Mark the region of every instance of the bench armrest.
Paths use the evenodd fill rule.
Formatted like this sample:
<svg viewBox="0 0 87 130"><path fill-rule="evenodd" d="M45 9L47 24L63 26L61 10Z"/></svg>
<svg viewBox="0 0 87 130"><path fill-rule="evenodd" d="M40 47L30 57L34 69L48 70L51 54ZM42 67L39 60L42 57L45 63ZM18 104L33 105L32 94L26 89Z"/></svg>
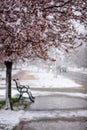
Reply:
<svg viewBox="0 0 87 130"><path fill-rule="evenodd" d="M29 89L29 85L19 85L19 88L25 88Z"/></svg>

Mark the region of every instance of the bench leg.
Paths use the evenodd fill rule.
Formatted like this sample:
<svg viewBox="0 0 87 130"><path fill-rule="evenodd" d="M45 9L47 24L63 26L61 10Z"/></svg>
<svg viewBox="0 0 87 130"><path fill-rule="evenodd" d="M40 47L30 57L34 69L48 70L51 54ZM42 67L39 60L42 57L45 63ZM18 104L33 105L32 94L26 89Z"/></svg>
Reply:
<svg viewBox="0 0 87 130"><path fill-rule="evenodd" d="M34 102L35 97L33 97L31 91L26 91L26 93L27 93L30 100L30 101ZM20 92L20 94L18 100L20 100L23 95L23 92Z"/></svg>
<svg viewBox="0 0 87 130"><path fill-rule="evenodd" d="M31 91L28 91L29 95L34 99L36 98L32 95Z"/></svg>
<svg viewBox="0 0 87 130"><path fill-rule="evenodd" d="M30 100L33 102L34 102L34 98L33 100L31 93L27 92L28 95Z"/></svg>
<svg viewBox="0 0 87 130"><path fill-rule="evenodd" d="M23 95L23 93L20 93L18 100L20 100Z"/></svg>

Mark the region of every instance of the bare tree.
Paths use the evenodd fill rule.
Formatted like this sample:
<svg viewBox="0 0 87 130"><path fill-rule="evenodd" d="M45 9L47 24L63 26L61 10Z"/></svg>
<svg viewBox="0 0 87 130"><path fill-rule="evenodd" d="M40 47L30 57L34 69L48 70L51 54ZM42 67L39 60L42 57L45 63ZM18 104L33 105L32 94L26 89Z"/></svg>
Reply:
<svg viewBox="0 0 87 130"><path fill-rule="evenodd" d="M12 64L15 60L16 59L22 59L22 60L34 58L38 57L44 59L44 60L49 59L50 59L49 53L48 53L51 47L55 47L62 51L69 52L69 50L73 49L81 45L84 40L85 35L82 34L77 31L75 26L75 22L79 24L84 25L84 29L86 27L87 17L86 10L87 12L87 1L85 0L0 0L0 62L6 63L5 64L7 69L6 72L6 84L7 88L6 93L6 108L9 109L14 109L12 108L11 97L11 76Z"/></svg>

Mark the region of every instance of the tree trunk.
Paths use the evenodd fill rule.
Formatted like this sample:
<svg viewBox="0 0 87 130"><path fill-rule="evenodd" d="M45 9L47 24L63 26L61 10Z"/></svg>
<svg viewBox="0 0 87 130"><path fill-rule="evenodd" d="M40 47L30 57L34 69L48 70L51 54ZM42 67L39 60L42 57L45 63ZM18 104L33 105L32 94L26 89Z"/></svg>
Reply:
<svg viewBox="0 0 87 130"><path fill-rule="evenodd" d="M4 63L6 67L6 109L8 109L12 110L13 109L12 105L11 94L11 78L12 66L12 62L8 61L5 61Z"/></svg>

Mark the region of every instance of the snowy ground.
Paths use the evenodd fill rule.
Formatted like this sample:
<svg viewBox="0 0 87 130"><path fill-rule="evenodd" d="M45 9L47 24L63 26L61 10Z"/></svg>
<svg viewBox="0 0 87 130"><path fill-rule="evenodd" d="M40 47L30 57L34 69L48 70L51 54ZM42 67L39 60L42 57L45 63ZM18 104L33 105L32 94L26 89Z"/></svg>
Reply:
<svg viewBox="0 0 87 130"><path fill-rule="evenodd" d="M30 75L34 75L35 79L33 80L23 80L22 82L22 80L20 81L24 84L28 84L32 87L30 88L68 88L72 87L70 88L77 87L81 87L81 85L76 83L76 82L64 77L65 76L57 75L56 75L52 72L48 72L44 69L45 70L40 70L40 68L38 72L37 68L34 68L34 66L32 71L31 68L27 68L27 76ZM0 87L6 86L5 85L5 80L1 80L0 83L1 84ZM4 72L0 72L0 74L4 79L5 77L5 70ZM13 71L13 74L17 73L19 71L17 70L18 71ZM12 81L13 86L14 86L14 82ZM26 70L26 68L23 68L23 70Z"/></svg>
<svg viewBox="0 0 87 130"><path fill-rule="evenodd" d="M56 92L42 91L36 91L32 90L32 93L35 97L40 96L54 95L58 94L59 95L63 95L72 97L83 98L87 98L87 93L83 93L77 92L73 93L69 92L71 93L67 92ZM0 90L0 99L5 99L5 90ZM19 94L17 90L13 89L12 90L12 97L15 97ZM28 97L25 93L24 96L24 97Z"/></svg>
<svg viewBox="0 0 87 130"><path fill-rule="evenodd" d="M48 112L44 111L42 114L42 112L36 113L38 112L26 112L22 110L20 111L12 111L0 110L0 124L2 125L2 129L4 124L5 124L5 129L3 130L12 130L13 127L18 124L21 120L24 121L22 120L27 121L29 121L41 119L48 119L55 118L53 119L60 118L64 118L68 119L71 118L75 118L79 117L77 118L86 117L87 119L87 110L73 111L69 111L60 113L62 112L60 111L55 111L55 113L51 111L50 113L50 111Z"/></svg>
<svg viewBox="0 0 87 130"><path fill-rule="evenodd" d="M78 84L71 80L59 75L56 76L51 73L52 72L48 73L45 72L41 73L36 73L35 75L37 79L38 80L34 80L34 83L32 80L30 81L29 82L32 87L36 87L51 88L61 88L76 87L80 87L82 86Z"/></svg>
<svg viewBox="0 0 87 130"><path fill-rule="evenodd" d="M2 110L1 108L0 113L0 127L2 127L2 129L5 125L5 130L10 130L16 125L21 121L19 120L28 120L28 121L32 120L36 120L42 118L59 118L63 117L67 118L80 117L86 117L87 119L87 110L71 111L64 112L56 111L55 113L48 111L50 112L42 112L44 113L39 112L39 114L36 112L26 112L22 110L18 111L10 111ZM75 82L60 75L55 76L52 72L48 72L45 70L41 70L33 67L33 71L32 68L31 66L31 68L27 68L27 72L28 70L29 72L29 74L34 74L34 75L36 79L34 80L23 80L20 82L27 84L29 83L32 88L50 88L74 88L83 87L79 84L75 83ZM83 99L87 98L87 94L79 93L57 92L41 91L32 91L33 95L36 96L54 95L56 94L60 95L64 95L72 97L72 96L74 97L85 98ZM5 91L6 90L2 89L0 91L0 99L5 99ZM13 89L12 90L12 95L13 97L18 94L17 90ZM5 73L3 71L3 75L1 71L0 76L1 74L4 78L5 77ZM5 83L4 81L0 81L1 84ZM1 88L4 85L0 85ZM24 71L26 68L23 68ZM13 72L14 74L16 73L14 72Z"/></svg>

